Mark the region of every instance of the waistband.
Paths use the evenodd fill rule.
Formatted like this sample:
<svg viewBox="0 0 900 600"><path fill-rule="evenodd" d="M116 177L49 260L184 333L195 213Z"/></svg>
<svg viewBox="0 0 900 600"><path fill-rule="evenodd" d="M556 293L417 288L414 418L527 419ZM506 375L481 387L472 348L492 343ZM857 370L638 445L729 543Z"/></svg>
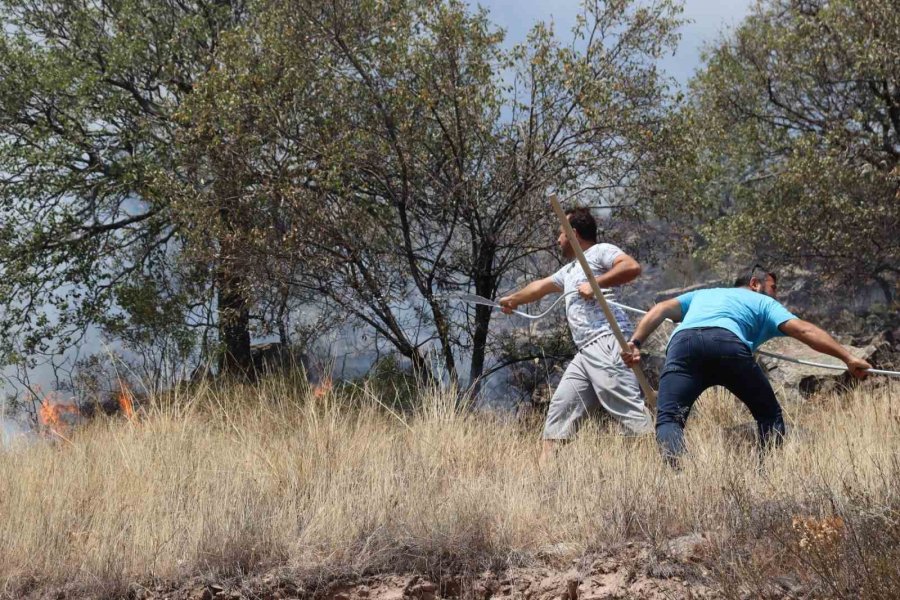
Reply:
<svg viewBox="0 0 900 600"><path fill-rule="evenodd" d="M607 329L601 331L595 336L578 348L579 353L580 352L595 344L602 339L608 336L613 334L612 330L607 328Z"/></svg>
<svg viewBox="0 0 900 600"><path fill-rule="evenodd" d="M727 328L715 326L713 327L703 326L705 327L693 327L680 329L673 337L677 335L687 332L724 332L733 336L740 339L736 334Z"/></svg>

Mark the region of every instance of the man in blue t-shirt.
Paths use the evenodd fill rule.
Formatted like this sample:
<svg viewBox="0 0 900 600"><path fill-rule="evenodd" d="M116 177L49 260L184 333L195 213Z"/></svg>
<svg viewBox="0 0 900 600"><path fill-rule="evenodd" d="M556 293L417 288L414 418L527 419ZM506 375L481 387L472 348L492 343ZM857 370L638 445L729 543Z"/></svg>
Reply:
<svg viewBox="0 0 900 600"><path fill-rule="evenodd" d="M715 385L722 385L738 397L750 410L757 423L761 443L765 445L770 440L778 441L785 431L782 411L771 386L752 354L770 338L786 335L798 339L814 349L843 360L853 376L864 379L871 364L855 357L823 330L798 318L776 301L776 276L755 265L749 274L736 280L735 287L699 290L656 304L639 323L629 343L630 351L622 353L623 359L629 366L640 360L640 346L665 318L679 323L668 344L665 366L659 383L656 429L657 439L665 456L671 463L684 451L683 430L692 405L704 390Z"/></svg>

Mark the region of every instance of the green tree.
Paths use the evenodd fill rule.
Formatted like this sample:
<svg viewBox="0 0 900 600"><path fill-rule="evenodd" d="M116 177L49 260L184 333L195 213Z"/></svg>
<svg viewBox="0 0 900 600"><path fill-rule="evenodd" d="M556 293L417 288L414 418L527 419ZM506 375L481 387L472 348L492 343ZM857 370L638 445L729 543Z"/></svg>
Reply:
<svg viewBox="0 0 900 600"><path fill-rule="evenodd" d="M172 321L188 325L195 311L216 309L224 370L243 372L249 363L250 330L274 318L282 322L291 304L307 293L324 296L376 331L424 374L442 370L456 380L460 355L467 354L473 383L485 373L491 346L491 311L484 306L460 313L440 293L463 288L491 298L553 244L555 227L545 197L550 189L608 207L622 202L655 138L667 89L654 61L676 41L677 7L667 0L644 7L629 0L589 1L570 42L564 43L545 25L537 25L524 45L508 50L484 13L457 1L415 0L214 2L170 3L159 0L77 4L4 0L0 97L0 170L4 175L0 261L8 338L24 335L29 353L93 322L105 322L111 330L154 339L150 332ZM433 341L440 361L436 367L427 355ZM48 302L60 319L40 314Z"/></svg>
<svg viewBox="0 0 900 600"><path fill-rule="evenodd" d="M485 371L490 348L491 311L483 306L459 315L441 295L445 290L466 289L491 298L523 268L530 257L552 246L556 227L546 203L546 191L577 192L599 204L615 204L629 188L661 118L666 87L654 60L675 41L676 7L665 1L646 8L625 0L588 3L570 44L562 44L548 27L539 24L524 45L507 50L484 12L472 12L461 2L395 0L391 2L269 2L259 21L233 50L240 60L227 60L208 80L216 93L194 95L190 109L194 139L185 145L189 163L212 165L212 154L233 156L225 170L247 174L244 187L256 210L268 205L275 220L255 232L241 248L255 256L253 262L285 275L287 285L324 295L372 328L424 373L433 370L424 349L435 340L442 370L456 379L461 351L470 354L470 377L476 385ZM239 133L234 130L234 110L248 115ZM258 144L269 148L262 153L249 147Z"/></svg>
<svg viewBox="0 0 900 600"><path fill-rule="evenodd" d="M652 167L647 170L645 197L656 212L674 222L695 227L701 236L702 255L716 264L725 258L813 268L832 282L843 284L878 283L888 304L894 300L900 267L900 121L900 14L893 0L770 0L760 3L752 14L734 31L709 50L704 68L691 83L689 100L669 121Z"/></svg>
<svg viewBox="0 0 900 600"><path fill-rule="evenodd" d="M242 371L249 362L248 303L243 293L242 277L225 262L186 266L178 257L191 238L185 233L204 224L175 220L170 199L157 184L162 172L168 177L184 177L182 166L174 158L177 110L213 65L222 35L247 20L248 11L243 0L170 2L162 0L131 0L92 2L2 0L0 4L0 138L0 297L3 308L3 341L8 352L16 342L24 354L53 353L73 343L90 323L102 323L119 332L130 325L175 327L190 337L191 310L203 305L211 290L217 297L219 336L225 347L224 370ZM222 189L222 210L228 214L228 194Z"/></svg>

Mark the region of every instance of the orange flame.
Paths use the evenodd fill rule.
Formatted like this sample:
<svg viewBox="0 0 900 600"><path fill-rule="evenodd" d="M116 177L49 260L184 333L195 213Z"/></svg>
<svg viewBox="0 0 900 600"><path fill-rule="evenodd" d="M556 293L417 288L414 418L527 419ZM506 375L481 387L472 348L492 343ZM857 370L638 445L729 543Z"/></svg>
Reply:
<svg viewBox="0 0 900 600"><path fill-rule="evenodd" d="M38 412L38 422L42 430L49 434L54 434L65 439L65 432L69 429L69 424L63 420L62 415L69 414L80 416L80 411L77 405L66 403L56 403L51 400L51 396L47 396L41 402Z"/></svg>
<svg viewBox="0 0 900 600"><path fill-rule="evenodd" d="M133 395L126 385L122 384L118 398L118 402L121 411L129 421L135 417L134 405L134 400Z"/></svg>
<svg viewBox="0 0 900 600"><path fill-rule="evenodd" d="M314 386L312 390L314 397L318 399L323 397L331 391L333 387L333 383L331 377L326 377L321 383Z"/></svg>

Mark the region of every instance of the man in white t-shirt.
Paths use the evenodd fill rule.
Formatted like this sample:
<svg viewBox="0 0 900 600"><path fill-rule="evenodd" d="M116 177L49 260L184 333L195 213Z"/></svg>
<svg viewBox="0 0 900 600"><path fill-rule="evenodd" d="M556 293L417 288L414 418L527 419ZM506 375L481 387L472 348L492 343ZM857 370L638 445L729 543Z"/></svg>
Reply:
<svg viewBox="0 0 900 600"><path fill-rule="evenodd" d="M499 300L504 312L508 313L520 306L537 300L551 293L579 291L566 298L566 311L568 323L579 352L568 366L552 398L543 433L545 457L557 441L571 439L585 417L598 414L601 406L630 433L638 434L653 432L652 417L647 409L636 376L621 360L618 344L579 264L573 260L551 276L532 282L524 288ZM597 223L587 208L578 208L565 211L599 287L606 288L621 285L634 280L642 271L637 261L612 244L597 243ZM633 325L621 309L610 307L625 337L633 334ZM564 258L573 259L575 254L561 227L558 242Z"/></svg>

